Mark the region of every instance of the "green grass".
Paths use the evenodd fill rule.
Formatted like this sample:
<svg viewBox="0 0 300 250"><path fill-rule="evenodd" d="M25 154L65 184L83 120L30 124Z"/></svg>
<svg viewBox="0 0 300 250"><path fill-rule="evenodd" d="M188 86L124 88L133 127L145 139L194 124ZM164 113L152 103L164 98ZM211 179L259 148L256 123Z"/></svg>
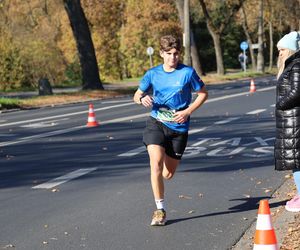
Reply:
<svg viewBox="0 0 300 250"><path fill-rule="evenodd" d="M20 100L16 98L1 98L0 96L0 109L8 109L19 108L20 106Z"/></svg>

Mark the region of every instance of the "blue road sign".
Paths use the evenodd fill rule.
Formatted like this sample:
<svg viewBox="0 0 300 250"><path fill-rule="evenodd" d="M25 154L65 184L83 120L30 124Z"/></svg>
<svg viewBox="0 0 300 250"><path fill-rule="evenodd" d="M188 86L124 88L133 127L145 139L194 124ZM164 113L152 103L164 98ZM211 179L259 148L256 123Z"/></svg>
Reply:
<svg viewBox="0 0 300 250"><path fill-rule="evenodd" d="M242 41L244 42L241 42L240 47L242 50L247 50L249 46L247 42L246 41Z"/></svg>

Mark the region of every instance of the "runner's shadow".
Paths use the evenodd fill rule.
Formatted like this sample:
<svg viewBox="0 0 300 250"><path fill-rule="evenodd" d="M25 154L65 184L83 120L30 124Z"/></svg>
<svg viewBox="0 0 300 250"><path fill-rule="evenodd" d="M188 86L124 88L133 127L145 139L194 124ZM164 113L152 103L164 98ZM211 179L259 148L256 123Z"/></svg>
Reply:
<svg viewBox="0 0 300 250"><path fill-rule="evenodd" d="M271 197L259 197L255 198L248 198L234 199L229 201L234 201L238 200L245 201L244 203L229 208L229 210L206 214L176 219L167 221L167 225L171 225L171 224L189 220L207 217L221 215L233 213L244 212L244 211L257 210L258 208L259 201L263 199L268 199ZM274 203L269 204L270 208L278 207L281 206L285 205L286 201L286 200L282 201L281 201Z"/></svg>

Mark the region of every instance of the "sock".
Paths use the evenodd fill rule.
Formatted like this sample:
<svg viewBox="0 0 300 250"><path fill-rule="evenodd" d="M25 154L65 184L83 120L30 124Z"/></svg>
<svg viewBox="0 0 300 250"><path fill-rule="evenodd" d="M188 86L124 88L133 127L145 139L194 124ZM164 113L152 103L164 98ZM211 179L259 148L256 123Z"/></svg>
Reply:
<svg viewBox="0 0 300 250"><path fill-rule="evenodd" d="M297 189L297 194L300 195L300 170L297 170L293 172L294 181Z"/></svg>
<svg viewBox="0 0 300 250"><path fill-rule="evenodd" d="M158 199L160 200L155 200L156 205L157 209L165 209L164 199Z"/></svg>

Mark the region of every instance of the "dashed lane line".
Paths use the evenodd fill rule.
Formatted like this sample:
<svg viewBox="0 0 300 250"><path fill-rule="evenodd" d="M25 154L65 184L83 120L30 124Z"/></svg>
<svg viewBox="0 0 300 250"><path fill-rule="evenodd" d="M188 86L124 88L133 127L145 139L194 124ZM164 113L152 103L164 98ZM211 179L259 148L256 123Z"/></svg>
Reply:
<svg viewBox="0 0 300 250"><path fill-rule="evenodd" d="M59 118L63 118L67 117L72 116L83 114L87 114L89 112L85 111L80 111L76 112L53 116L43 117L35 119L21 121L8 123L0 124L0 127L15 125L30 123L36 122L40 122L45 120L49 120ZM100 108L96 109L94 107L94 112L99 111L107 110L109 109L122 107L131 105L135 104L132 102L130 103L126 103L110 106Z"/></svg>
<svg viewBox="0 0 300 250"><path fill-rule="evenodd" d="M21 143L35 139L43 138L55 135L63 134L79 130L86 127L87 126L84 125L75 127L72 128L59 130L36 135L27 137L24 137L17 140L13 141L4 142L0 143L0 146L5 146L17 144ZM46 120L74 115L83 114L81 113L86 113L86 111L79 111L81 112L77 112L66 115L66 114L49 117L34 119L32 120L22 121L11 123L0 124L0 127L11 125L21 124L31 122ZM127 121L133 119L149 116L149 112L137 115L119 118L101 122L101 124L108 124L116 122ZM205 102L208 103L223 100L239 96L247 95L250 93L248 92L241 92L243 93L239 93L231 95L225 96L209 99ZM126 104L122 104L95 109L93 110L96 111L105 110L113 108L122 107L132 105L135 103L124 103ZM275 88L275 86L271 86L273 87L270 87L259 89L259 91L267 91ZM202 128L201 127L200 132Z"/></svg>
<svg viewBox="0 0 300 250"><path fill-rule="evenodd" d="M256 109L258 110L254 110L247 113L246 114L250 115L262 113L263 112L267 110L265 109Z"/></svg>
<svg viewBox="0 0 300 250"><path fill-rule="evenodd" d="M75 171L71 172L67 174L51 180L47 182L37 185L32 187L32 189L50 189L57 186L62 184L71 180L87 174L93 171L97 170L97 167L93 167L95 168L87 168L79 169Z"/></svg>
<svg viewBox="0 0 300 250"><path fill-rule="evenodd" d="M219 121L218 121L213 124L218 125L229 123L236 120L240 119L240 117L232 117L227 119Z"/></svg>
<svg viewBox="0 0 300 250"><path fill-rule="evenodd" d="M85 126L87 125L82 125L76 127L65 129L48 132L36 135L25 137L21 138L17 140L4 142L0 143L0 147L3 146L7 146L22 143L36 139L39 139L57 135L64 134L80 130L87 127ZM120 118L109 120L100 123L103 124L109 124L119 122L126 121L143 117L144 117L150 114L147 113L143 113L145 114L142 114L131 116Z"/></svg>

